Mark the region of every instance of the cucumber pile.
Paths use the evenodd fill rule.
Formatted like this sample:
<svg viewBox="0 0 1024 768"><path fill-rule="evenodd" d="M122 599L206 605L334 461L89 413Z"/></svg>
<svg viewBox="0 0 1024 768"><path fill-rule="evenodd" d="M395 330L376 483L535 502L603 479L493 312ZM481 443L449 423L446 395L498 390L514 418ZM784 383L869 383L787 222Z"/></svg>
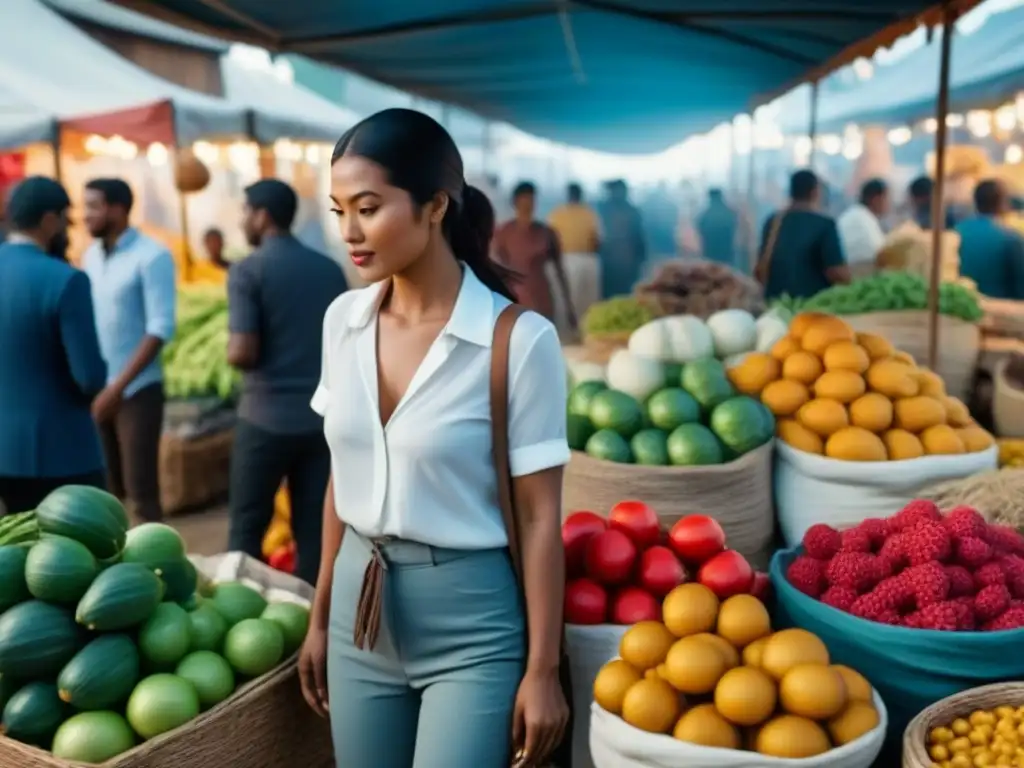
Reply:
<svg viewBox="0 0 1024 768"><path fill-rule="evenodd" d="M193 286L179 289L177 308L177 328L173 339L165 345L162 352L165 380L164 386L168 397L179 399L212 396L229 399L235 394L240 380L240 374L228 364L226 357L228 334L228 305L224 287Z"/></svg>
<svg viewBox="0 0 1024 768"><path fill-rule="evenodd" d="M65 486L51 493L35 511L0 519L0 743L5 737L51 751L56 758L84 764L101 764L145 741L174 730L230 697L241 684L267 673L300 648L308 627L308 609L295 603L269 603L254 589L240 582L209 583L187 558L182 537L171 527L151 522L129 529L127 514L118 499L100 490L82 486Z"/></svg>

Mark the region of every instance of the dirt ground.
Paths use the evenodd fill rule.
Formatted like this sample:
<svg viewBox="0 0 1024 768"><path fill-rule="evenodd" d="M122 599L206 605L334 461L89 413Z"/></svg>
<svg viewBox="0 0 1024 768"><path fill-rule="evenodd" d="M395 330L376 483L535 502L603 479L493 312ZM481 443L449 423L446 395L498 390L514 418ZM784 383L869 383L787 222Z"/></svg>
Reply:
<svg viewBox="0 0 1024 768"><path fill-rule="evenodd" d="M227 549L228 515L226 504L207 510L168 517L165 522L175 527L184 538L189 553L207 556L222 553Z"/></svg>

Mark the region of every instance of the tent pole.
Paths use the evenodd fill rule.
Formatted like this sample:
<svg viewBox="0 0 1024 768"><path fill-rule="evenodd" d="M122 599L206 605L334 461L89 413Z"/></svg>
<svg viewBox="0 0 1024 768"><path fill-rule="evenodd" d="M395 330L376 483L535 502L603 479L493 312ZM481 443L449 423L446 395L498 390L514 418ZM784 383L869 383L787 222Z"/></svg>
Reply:
<svg viewBox="0 0 1024 768"><path fill-rule="evenodd" d="M177 129L176 111L172 102L171 109L173 138L174 136L174 176L173 181L178 197L179 216L182 236L184 273L181 277L182 282L190 282L193 272L193 258L190 245L189 226L189 219L187 205L187 194L178 187L177 180L177 168L185 151L181 144Z"/></svg>
<svg viewBox="0 0 1024 768"><path fill-rule="evenodd" d="M53 157L54 176L55 180L62 183L62 166L61 149L62 129L58 121L55 129L54 134L51 140L51 149Z"/></svg>
<svg viewBox="0 0 1024 768"><path fill-rule="evenodd" d="M818 125L819 91L819 80L814 80L811 85L810 100L810 115L808 129L808 134L810 142L810 150L808 162L808 168L814 169L816 150L816 144Z"/></svg>
<svg viewBox="0 0 1024 768"><path fill-rule="evenodd" d="M937 367L939 336L939 294L942 259L942 241L944 233L945 211L944 190L947 140L948 130L946 117L948 113L951 48L954 25L954 12L948 0L943 5L943 26L939 80L936 110L937 127L935 141L935 178L931 212L932 256L928 300L929 322L928 366L934 371Z"/></svg>

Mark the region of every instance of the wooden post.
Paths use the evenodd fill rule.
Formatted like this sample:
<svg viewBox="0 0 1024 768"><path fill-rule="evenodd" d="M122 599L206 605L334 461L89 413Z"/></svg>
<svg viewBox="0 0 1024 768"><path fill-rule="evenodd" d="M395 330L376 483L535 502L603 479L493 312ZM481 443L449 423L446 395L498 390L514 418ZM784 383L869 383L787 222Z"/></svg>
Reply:
<svg viewBox="0 0 1024 768"><path fill-rule="evenodd" d="M932 259L928 300L929 322L928 347L928 365L933 371L937 369L939 342L939 292L941 280L942 254L942 243L945 226L945 209L944 192L946 151L948 131L946 122L948 111L951 49L955 18L954 12L948 1L943 3L943 25L939 80L936 109L937 126L935 140L935 180L931 205Z"/></svg>
<svg viewBox="0 0 1024 768"><path fill-rule="evenodd" d="M818 122L819 92L819 80L816 80L811 83L810 104L810 114L808 130L808 134L810 142L810 151L808 161L808 167L813 170L816 151L816 145Z"/></svg>

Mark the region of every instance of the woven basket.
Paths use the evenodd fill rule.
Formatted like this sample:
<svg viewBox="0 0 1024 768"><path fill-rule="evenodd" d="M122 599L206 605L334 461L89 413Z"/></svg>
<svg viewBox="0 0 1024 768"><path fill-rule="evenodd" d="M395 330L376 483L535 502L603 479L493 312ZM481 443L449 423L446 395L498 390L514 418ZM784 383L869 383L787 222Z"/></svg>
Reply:
<svg viewBox="0 0 1024 768"><path fill-rule="evenodd" d="M165 432L161 438L159 476L162 510L167 516L207 506L225 497L227 493L230 471L230 459L234 433L233 428L193 438L183 437Z"/></svg>
<svg viewBox="0 0 1024 768"><path fill-rule="evenodd" d="M329 725L310 711L301 694L296 661L294 657L274 671L242 687L233 696L184 726L147 742L103 764L102 768L264 768L300 764L305 768L334 768L334 760ZM83 765L60 760L48 753L0 736L0 767L11 768L79 768Z"/></svg>
<svg viewBox="0 0 1024 768"><path fill-rule="evenodd" d="M613 333L615 334L585 335L583 341L583 346L586 360L596 363L603 364L607 363L614 352L627 347L631 333Z"/></svg>
<svg viewBox="0 0 1024 768"><path fill-rule="evenodd" d="M1024 437L1024 392L1012 386L1006 375L1006 368L1009 362L1009 358L1004 358L997 363L993 378L993 397L992 408L993 420L996 433L999 437Z"/></svg>
<svg viewBox="0 0 1024 768"><path fill-rule="evenodd" d="M980 332L977 326L962 320L940 314L938 323L939 353L936 371L945 382L948 393L965 401L970 396L980 348ZM856 331L877 334L887 339L898 349L910 354L921 364L927 364L928 350L929 316L927 311L911 310L847 315L843 317Z"/></svg>
<svg viewBox="0 0 1024 768"><path fill-rule="evenodd" d="M696 467L654 467L608 462L574 451L565 472L563 488L563 515L579 510L588 510L606 516L614 505L625 499L641 499L656 511L663 525L670 528L679 518L691 514L704 514L715 518L725 530L729 547L744 555L758 568L765 568L770 558L774 536L774 517L771 476L773 443L771 442L727 464Z"/></svg>
<svg viewBox="0 0 1024 768"><path fill-rule="evenodd" d="M996 683L967 690L941 700L926 708L911 721L904 732L903 741L903 768L929 768L935 763L927 753L928 732L936 726L947 725L953 720L979 709L990 709L1004 705L1017 706L1024 705L1024 683Z"/></svg>

